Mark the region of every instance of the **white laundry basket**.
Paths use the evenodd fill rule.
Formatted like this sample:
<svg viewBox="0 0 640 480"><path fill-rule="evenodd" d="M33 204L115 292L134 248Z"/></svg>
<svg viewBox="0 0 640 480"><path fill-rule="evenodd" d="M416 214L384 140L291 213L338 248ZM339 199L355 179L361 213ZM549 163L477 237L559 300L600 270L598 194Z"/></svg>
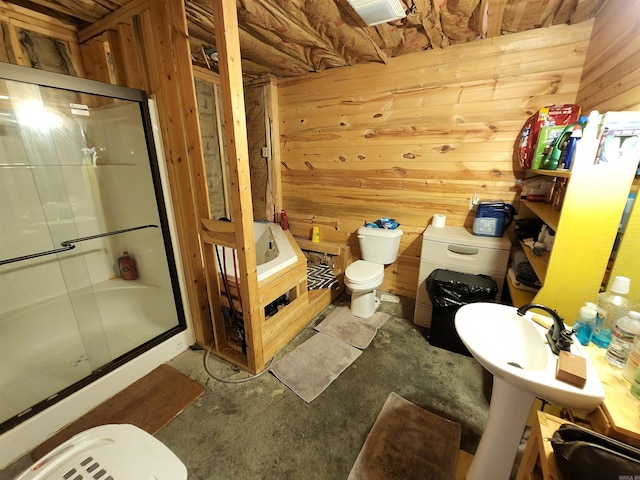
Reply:
<svg viewBox="0 0 640 480"><path fill-rule="evenodd" d="M74 436L37 461L27 470L18 476L15 480L140 480L144 479L171 480L187 480L187 469L171 450L154 437L136 426L128 424L113 424L91 428Z"/></svg>

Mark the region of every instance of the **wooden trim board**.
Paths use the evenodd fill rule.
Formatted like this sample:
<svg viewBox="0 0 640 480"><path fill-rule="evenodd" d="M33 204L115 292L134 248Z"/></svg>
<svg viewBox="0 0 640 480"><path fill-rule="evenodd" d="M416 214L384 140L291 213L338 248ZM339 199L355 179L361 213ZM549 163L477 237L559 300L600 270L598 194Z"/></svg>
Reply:
<svg viewBox="0 0 640 480"><path fill-rule="evenodd" d="M163 364L75 421L35 448L31 454L33 461L38 460L58 446L78 433L99 425L112 424L132 424L153 435L168 423L204 393L205 387L179 372L169 365Z"/></svg>

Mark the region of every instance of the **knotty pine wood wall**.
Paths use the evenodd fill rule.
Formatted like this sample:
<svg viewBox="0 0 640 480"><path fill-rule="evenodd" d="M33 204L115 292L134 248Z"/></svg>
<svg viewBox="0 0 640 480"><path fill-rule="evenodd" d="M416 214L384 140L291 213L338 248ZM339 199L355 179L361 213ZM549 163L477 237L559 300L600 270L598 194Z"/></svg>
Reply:
<svg viewBox="0 0 640 480"><path fill-rule="evenodd" d="M471 227L474 216L468 205L474 193L481 199L501 199L515 204L519 191L513 182L524 174L513 157L514 145L525 119L543 106L556 103L575 103L593 20L572 26L561 25L393 58L386 64L371 64L336 69L278 82L279 90L283 206L287 211L293 235L308 235L313 224L319 226L321 239L349 243L355 260L360 253L354 231L364 222L383 217L396 218L404 232L398 261L385 269L385 279L380 289L415 298L422 233L434 214L446 214L448 225Z"/></svg>

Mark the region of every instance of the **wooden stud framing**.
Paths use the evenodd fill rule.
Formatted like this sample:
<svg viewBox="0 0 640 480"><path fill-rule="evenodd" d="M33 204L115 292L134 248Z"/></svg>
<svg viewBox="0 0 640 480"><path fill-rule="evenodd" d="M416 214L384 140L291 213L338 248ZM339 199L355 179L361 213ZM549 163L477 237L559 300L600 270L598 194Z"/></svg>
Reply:
<svg viewBox="0 0 640 480"><path fill-rule="evenodd" d="M261 371L264 367L264 357L262 345L262 324L260 317L253 225L252 206L246 126L238 26L235 2L224 2L220 0L212 0L216 32L224 32L218 40L217 46L220 60L219 67L223 97L223 109L227 126L225 130L229 159L232 190L233 208L237 250L240 267L240 283L243 287L240 293L243 306L243 313L247 342L247 365L250 371Z"/></svg>

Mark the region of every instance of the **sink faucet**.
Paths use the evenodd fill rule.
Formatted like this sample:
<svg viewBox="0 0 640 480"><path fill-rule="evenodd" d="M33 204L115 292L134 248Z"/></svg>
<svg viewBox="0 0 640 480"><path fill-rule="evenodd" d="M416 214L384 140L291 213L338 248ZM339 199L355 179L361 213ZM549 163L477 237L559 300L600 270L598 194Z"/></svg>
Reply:
<svg viewBox="0 0 640 480"><path fill-rule="evenodd" d="M570 351L570 348L573 341L571 337L574 331L565 329L565 325L563 320L556 311L544 305L533 303L521 306L517 310L517 314L520 316L524 316L526 312L532 309L538 309L543 310L549 314L552 318L554 323L546 334L547 341L553 353L557 355L560 350Z"/></svg>

